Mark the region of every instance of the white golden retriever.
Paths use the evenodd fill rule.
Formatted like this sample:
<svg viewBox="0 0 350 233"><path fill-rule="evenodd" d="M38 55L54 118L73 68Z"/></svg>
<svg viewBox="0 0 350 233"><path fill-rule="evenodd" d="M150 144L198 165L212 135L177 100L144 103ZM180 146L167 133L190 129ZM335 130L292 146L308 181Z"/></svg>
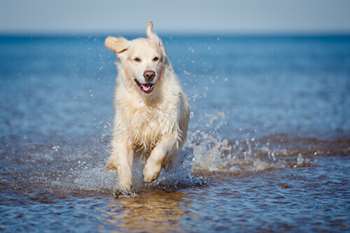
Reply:
<svg viewBox="0 0 350 233"><path fill-rule="evenodd" d="M180 150L186 139L189 117L189 107L187 98L182 89L167 56L163 43L153 30L153 23L148 21L146 32L148 37L129 40L124 38L106 37L105 46L117 54L118 59L117 63L118 75L115 96L115 103L116 111L113 131L112 152L106 166L109 170L117 170L119 183L119 191L129 193L132 189L132 169L134 157L138 156L146 160L143 172L144 182L153 182L159 175L162 167L168 166Z"/></svg>

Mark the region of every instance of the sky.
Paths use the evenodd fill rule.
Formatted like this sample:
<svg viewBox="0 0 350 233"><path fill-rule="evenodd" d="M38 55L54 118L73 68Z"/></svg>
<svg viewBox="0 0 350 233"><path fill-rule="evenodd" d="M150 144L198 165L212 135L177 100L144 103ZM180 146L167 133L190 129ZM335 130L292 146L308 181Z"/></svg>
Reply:
<svg viewBox="0 0 350 233"><path fill-rule="evenodd" d="M293 33L297 32L308 33L350 33L350 0L222 0L142 0L136 1L126 0L15 0L0 0L0 33L85 33L124 32L143 32L147 20L152 19L155 25L156 31L169 32L190 32L194 33L201 32L258 33Z"/></svg>

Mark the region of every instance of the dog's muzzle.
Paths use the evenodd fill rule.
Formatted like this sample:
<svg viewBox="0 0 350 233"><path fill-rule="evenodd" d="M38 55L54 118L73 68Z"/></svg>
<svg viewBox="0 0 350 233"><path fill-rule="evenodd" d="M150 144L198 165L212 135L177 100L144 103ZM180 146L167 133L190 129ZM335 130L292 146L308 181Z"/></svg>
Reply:
<svg viewBox="0 0 350 233"><path fill-rule="evenodd" d="M135 79L136 84L138 85L142 92L148 94L152 92L155 84L154 81L156 75L155 71L149 70L145 70L143 74L143 75L145 82L143 83L142 84L139 80Z"/></svg>

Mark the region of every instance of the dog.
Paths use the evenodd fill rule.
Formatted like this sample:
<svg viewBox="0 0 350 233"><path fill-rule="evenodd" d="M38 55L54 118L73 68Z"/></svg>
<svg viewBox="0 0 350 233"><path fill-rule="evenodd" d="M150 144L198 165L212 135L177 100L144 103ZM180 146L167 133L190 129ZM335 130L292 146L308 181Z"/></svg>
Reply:
<svg viewBox="0 0 350 233"><path fill-rule="evenodd" d="M116 54L117 60L116 64L118 73L115 94L115 113L111 154L105 167L110 170L117 170L118 179L117 190L122 192L129 193L133 190L132 179L133 162L135 157L143 158L145 162L143 170L143 181L149 183L157 179L162 168L168 167L177 156L186 140L190 111L187 97L184 93L167 55L162 41L153 30L153 23L148 21L146 31L146 38L139 38L132 40L128 40L122 37L117 37L108 36L105 40L105 46Z"/></svg>

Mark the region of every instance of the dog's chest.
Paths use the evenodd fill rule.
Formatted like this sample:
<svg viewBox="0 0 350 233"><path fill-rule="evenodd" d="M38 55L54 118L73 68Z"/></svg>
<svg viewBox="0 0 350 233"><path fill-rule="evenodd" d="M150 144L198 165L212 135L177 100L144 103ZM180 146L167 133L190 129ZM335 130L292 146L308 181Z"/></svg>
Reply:
<svg viewBox="0 0 350 233"><path fill-rule="evenodd" d="M136 147L141 147L147 150L152 149L156 145L163 135L171 132L174 124L172 118L166 111L155 108L141 108L133 110L129 116L129 121L128 125L130 135Z"/></svg>

